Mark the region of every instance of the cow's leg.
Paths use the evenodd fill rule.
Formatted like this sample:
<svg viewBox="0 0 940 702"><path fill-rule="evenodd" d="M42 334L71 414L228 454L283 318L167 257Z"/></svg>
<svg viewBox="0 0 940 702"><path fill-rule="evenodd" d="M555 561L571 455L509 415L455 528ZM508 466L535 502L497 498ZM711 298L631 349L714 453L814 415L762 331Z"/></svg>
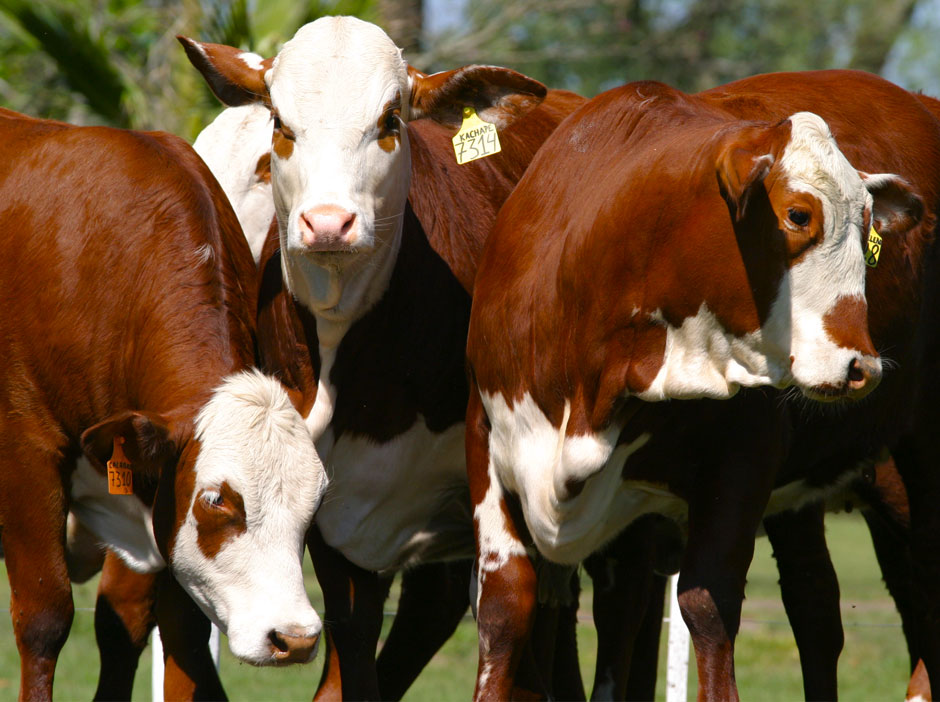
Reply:
<svg viewBox="0 0 940 702"><path fill-rule="evenodd" d="M920 619L915 649L925 664L932 688L940 687L940 511L936 508L940 500L940 473L934 450L929 444L935 442L932 435L920 436L924 431L892 448L892 454L905 485L909 502L911 523L910 542L913 582L912 595L913 607Z"/></svg>
<svg viewBox="0 0 940 702"><path fill-rule="evenodd" d="M227 699L209 650L210 622L178 583L166 570L157 575L156 616L164 651L164 696L166 700L223 700Z"/></svg>
<svg viewBox="0 0 940 702"><path fill-rule="evenodd" d="M899 612L910 658L910 666L912 673L919 660L918 642L922 616L916 609L910 541L910 508L904 484L893 460L881 460L875 466L873 481L857 481L854 488L868 504L862 513L866 521L885 584ZM925 677L927 671L921 666Z"/></svg>
<svg viewBox="0 0 940 702"><path fill-rule="evenodd" d="M772 546L780 577L781 596L793 631L799 653L803 677L804 694L808 700L837 700L837 667L844 640L840 609L838 580L831 562L825 539L823 504L817 503L796 511L785 511L764 519L765 530Z"/></svg>
<svg viewBox="0 0 940 702"><path fill-rule="evenodd" d="M916 609L913 591L913 580L910 545L906 535L902 537L892 525L886 522L883 516L871 509L866 509L862 511L871 535L875 554L886 586L895 603L900 616L910 658L910 666L912 673L919 660L918 641L919 637L920 617Z"/></svg>
<svg viewBox="0 0 940 702"><path fill-rule="evenodd" d="M96 700L130 700L139 659L155 623L154 609L157 575L136 573L129 568L113 552L107 551L99 584L95 613L95 631L100 657L100 671L98 685L95 695Z"/></svg>
<svg viewBox="0 0 940 702"><path fill-rule="evenodd" d="M780 439L783 426L773 401L757 392L728 402L735 428L733 435L729 432L715 465L702 465L697 472L689 504L689 534L680 572L678 601L695 649L699 680L698 700L738 700L734 673L733 647L739 625L746 575L753 553L755 532L765 510L781 455Z"/></svg>
<svg viewBox="0 0 940 702"><path fill-rule="evenodd" d="M474 514L474 525L477 548L477 609L479 644L479 663L475 694L475 700L505 700L511 697L514 675L531 629L535 610L536 588L535 570L526 552L508 508L502 488L489 465L488 427L482 403L476 390L472 388L468 409L466 428L467 468Z"/></svg>
<svg viewBox="0 0 940 702"><path fill-rule="evenodd" d="M653 573L648 604L634 646L624 699L629 701L648 702L654 699L657 678L659 653L666 589L668 580L667 576Z"/></svg>
<svg viewBox="0 0 940 702"><path fill-rule="evenodd" d="M584 686L579 665L577 642L577 618L579 606L580 584L578 572L572 574L571 585L573 600L559 607L556 636L551 673L551 684L555 699L562 700L585 700Z"/></svg>
<svg viewBox="0 0 940 702"><path fill-rule="evenodd" d="M307 541L311 556L324 597L325 610L324 616L331 646L330 660L317 691L316 699L338 699L372 700L380 698L376 662L376 652L382 624L383 607L392 580L356 566L326 544L315 525L308 533ZM334 688L337 680L341 686L340 692Z"/></svg>
<svg viewBox="0 0 940 702"><path fill-rule="evenodd" d="M653 531L655 524L649 517L633 523L602 551L592 555L583 563L593 582L593 612L598 644L592 700L616 700L625 698L628 678L632 667L632 660L635 643L644 619L653 583Z"/></svg>
<svg viewBox="0 0 940 702"><path fill-rule="evenodd" d="M0 467L0 519L3 548L11 590L10 611L21 667L19 699L24 700L48 700L52 698L53 679L58 656L70 630L74 609L64 550L66 512L57 456L32 446L24 452L21 445L0 442L0 455L5 464Z"/></svg>
<svg viewBox="0 0 940 702"><path fill-rule="evenodd" d="M403 573L398 608L391 628L376 662L379 689L384 700L399 700L438 650L450 638L469 606L470 579L473 566L472 561L424 564Z"/></svg>

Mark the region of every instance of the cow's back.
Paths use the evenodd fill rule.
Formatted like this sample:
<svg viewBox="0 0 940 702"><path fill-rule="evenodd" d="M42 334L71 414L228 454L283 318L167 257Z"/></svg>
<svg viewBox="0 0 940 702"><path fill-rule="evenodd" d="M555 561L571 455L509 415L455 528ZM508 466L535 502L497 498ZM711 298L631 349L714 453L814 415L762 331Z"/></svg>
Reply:
<svg viewBox="0 0 940 702"><path fill-rule="evenodd" d="M16 372L5 374L4 401L27 413L41 406L62 418L69 434L116 410L137 407L166 409L205 400L208 367L236 368L251 360L255 287L250 254L223 193L201 161L183 141L169 135L92 127L76 127L4 113L1 120L0 229L4 234L0 259L0 305L4 310L0 352Z"/></svg>

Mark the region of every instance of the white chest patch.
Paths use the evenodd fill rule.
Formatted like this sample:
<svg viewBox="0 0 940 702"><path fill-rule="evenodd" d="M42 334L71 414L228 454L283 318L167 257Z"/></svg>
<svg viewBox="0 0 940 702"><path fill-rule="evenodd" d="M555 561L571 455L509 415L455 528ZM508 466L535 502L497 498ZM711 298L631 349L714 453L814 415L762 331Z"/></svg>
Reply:
<svg viewBox="0 0 940 702"><path fill-rule="evenodd" d="M788 377L788 369L772 362L772 358L786 357L761 330L738 338L725 331L713 313L703 303L695 316L686 318L680 327L667 326L666 346L663 364L649 388L636 396L648 401L657 401L669 398L687 399L703 397L725 399L734 395L741 386L778 385Z"/></svg>
<svg viewBox="0 0 940 702"><path fill-rule="evenodd" d="M491 478L497 477L501 484L519 496L528 528L540 552L552 561L564 564L577 564L612 538L628 524L644 514L655 512L683 521L686 509L684 501L651 484L622 481L622 471L625 461L649 440L650 434L643 434L629 444L613 445L622 427L613 427L601 435L563 436L564 428L555 428L528 394L510 408L502 395L482 395L491 424L489 449ZM584 482L578 495L569 495L564 487L571 481Z"/></svg>
<svg viewBox="0 0 940 702"><path fill-rule="evenodd" d="M388 443L379 444L362 437L341 436L332 447L317 444L332 481L316 516L316 521L326 541L360 567L378 571L392 570L420 561L473 557L474 545L465 462L463 423L452 426L442 433L432 433L422 419L411 428Z"/></svg>
<svg viewBox="0 0 940 702"><path fill-rule="evenodd" d="M151 510L134 495L111 495L108 491L107 478L93 468L86 458L82 456L72 477L71 510L83 525L90 530L101 543L106 544L136 572L151 573L163 569L166 565L157 548L153 535Z"/></svg>

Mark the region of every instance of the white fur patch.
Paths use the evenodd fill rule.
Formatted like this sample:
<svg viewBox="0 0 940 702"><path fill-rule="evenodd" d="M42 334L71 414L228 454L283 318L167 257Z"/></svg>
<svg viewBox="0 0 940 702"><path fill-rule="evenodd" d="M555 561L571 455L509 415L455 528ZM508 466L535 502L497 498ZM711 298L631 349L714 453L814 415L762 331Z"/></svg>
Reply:
<svg viewBox="0 0 940 702"><path fill-rule="evenodd" d="M782 385L789 377L788 364L772 363L771 358L780 356L779 347L768 349L761 330L739 338L727 332L703 302L696 315L685 319L679 328L668 325L657 311L650 317L665 326L667 333L663 364L650 386L636 396L646 401L656 401L671 398L687 399L701 397L720 399L731 397L741 386Z"/></svg>
<svg viewBox="0 0 940 702"><path fill-rule="evenodd" d="M106 544L133 570L143 573L152 573L163 569L166 565L156 545L153 534L151 510L134 495L111 495L108 491L107 477L94 469L86 458L82 457L78 462L72 477L72 484L70 509L82 524L92 532L100 543Z"/></svg>
<svg viewBox="0 0 940 702"><path fill-rule="evenodd" d="M628 524L643 514L655 511L676 517L683 507L680 500L644 483L622 481L622 470L626 460L649 440L650 434L643 434L629 444L613 445L622 428L615 425L601 435L564 436L562 450L558 452L560 429L555 428L527 393L510 407L502 396L483 394L483 400L491 425L489 448L493 473L502 485L519 496L528 528L539 551L553 562L574 565L612 538ZM583 482L580 493L572 497L564 487L567 481Z"/></svg>
<svg viewBox="0 0 940 702"><path fill-rule="evenodd" d="M250 68L254 70L261 70L264 68L263 63L263 57L257 54L249 52L243 52L237 57L241 60Z"/></svg>
<svg viewBox="0 0 940 702"><path fill-rule="evenodd" d="M422 561L473 555L473 537L464 454L464 424L457 424L440 433L431 432L420 418L408 431L381 445L361 436L342 435L329 452L322 453L331 476L330 487L315 518L325 541L359 566L370 570L387 571Z"/></svg>
<svg viewBox="0 0 940 702"><path fill-rule="evenodd" d="M178 534L171 561L174 574L203 611L228 634L230 649L240 659L257 664L271 662L272 653L268 635L272 630L318 634L322 626L305 593L301 568L305 532L328 484L326 476L305 426L280 383L256 371L235 374L222 383L196 418L195 438L201 443L196 463L193 501L203 489L217 493L223 481L242 496L247 519L245 532L223 544L216 556L208 560L199 548L197 526L191 505Z"/></svg>

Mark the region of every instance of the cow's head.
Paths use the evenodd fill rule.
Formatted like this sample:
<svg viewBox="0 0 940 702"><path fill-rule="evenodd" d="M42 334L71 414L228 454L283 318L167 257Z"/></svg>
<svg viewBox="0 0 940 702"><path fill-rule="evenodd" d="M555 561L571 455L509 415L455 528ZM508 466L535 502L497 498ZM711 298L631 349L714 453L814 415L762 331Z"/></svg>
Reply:
<svg viewBox="0 0 940 702"><path fill-rule="evenodd" d="M482 118L502 128L540 102L546 93L544 86L509 69L487 66L471 66L428 76L410 67L389 37L377 26L349 17L325 17L302 27L273 60L228 47L179 37L188 55L218 97L228 105L264 102L274 114L272 179L286 278L293 293L318 316L338 318L358 316L383 293L398 246L402 219L410 182L410 152L405 122L427 116L453 128L460 126L463 107L473 107Z"/></svg>
<svg viewBox="0 0 940 702"><path fill-rule="evenodd" d="M188 419L137 412L124 412L88 429L81 438L85 453L101 469L111 456L116 439L137 475L158 481L153 511L153 530L157 545L175 577L203 611L227 633L231 650L240 659L258 665L306 662L313 658L322 625L305 592L301 567L305 533L328 483L304 423L283 387L273 379L253 371L227 377L192 421L192 411L183 413ZM135 499L116 495L113 500Z"/></svg>
<svg viewBox="0 0 940 702"><path fill-rule="evenodd" d="M735 223L742 251L752 247L747 237L776 235L776 247L783 247L767 257L783 256L784 268L771 276L780 283L753 342L766 359L768 380L779 385L794 383L811 399L859 398L871 391L881 379L881 362L868 333L865 290L866 270L863 244L872 225L881 232L903 220L909 227L921 218L924 205L901 178L890 174L870 175L858 173L840 151L826 123L814 113L796 113L775 128L738 131L730 135L717 164L718 183Z"/></svg>

